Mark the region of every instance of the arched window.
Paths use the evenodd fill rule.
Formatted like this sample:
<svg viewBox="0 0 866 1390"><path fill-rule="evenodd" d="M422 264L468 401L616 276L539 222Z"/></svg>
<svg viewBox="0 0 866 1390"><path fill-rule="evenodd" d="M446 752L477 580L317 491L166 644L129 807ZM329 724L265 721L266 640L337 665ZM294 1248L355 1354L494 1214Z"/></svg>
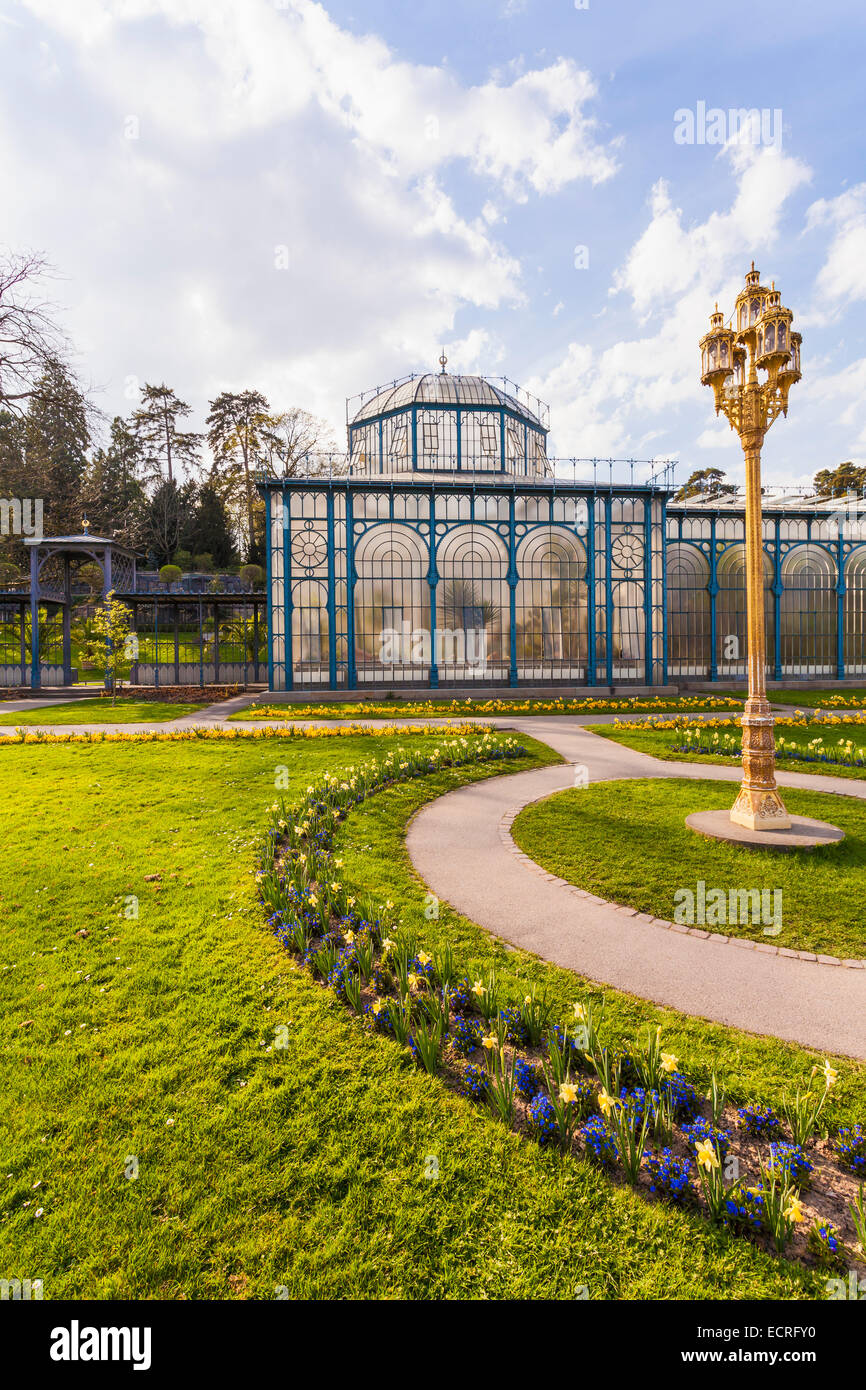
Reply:
<svg viewBox="0 0 866 1390"><path fill-rule="evenodd" d="M783 587L780 606L781 628L781 662L783 674L795 676L836 676L837 607L836 600L836 566L830 554L819 545L797 545L784 557L781 570Z"/></svg>
<svg viewBox="0 0 866 1390"><path fill-rule="evenodd" d="M358 682L427 681L431 659L429 589L426 578L429 566L426 542L414 528L398 524L375 524L360 537L355 549L355 566L357 577L354 593L355 660Z"/></svg>
<svg viewBox="0 0 866 1390"><path fill-rule="evenodd" d="M575 535L564 528L535 528L521 543L516 557L520 579L516 596L516 644L519 677L525 679L584 679L587 654L587 626L588 596L585 582L586 560L584 546Z"/></svg>
<svg viewBox="0 0 866 1390"><path fill-rule="evenodd" d="M866 675L866 547L860 547L852 552L847 561L845 569L846 586L845 601L845 675Z"/></svg>
<svg viewBox="0 0 866 1390"><path fill-rule="evenodd" d="M441 681L507 679L509 666L509 602L506 582L507 558L504 542L486 526L458 525L440 540L437 552L437 662Z"/></svg>
<svg viewBox="0 0 866 1390"><path fill-rule="evenodd" d="M745 547L741 544L732 544L720 555L717 562L717 580L719 588L717 599L716 656L718 675L722 678L746 676L748 655L745 577ZM773 566L767 554L763 551L764 585L764 603L767 659L766 670L770 666L775 640L774 601L772 592Z"/></svg>
<svg viewBox="0 0 866 1390"><path fill-rule="evenodd" d="M709 577L709 563L704 553L692 544L673 543L667 549L668 675L708 677L710 673L711 649Z"/></svg>

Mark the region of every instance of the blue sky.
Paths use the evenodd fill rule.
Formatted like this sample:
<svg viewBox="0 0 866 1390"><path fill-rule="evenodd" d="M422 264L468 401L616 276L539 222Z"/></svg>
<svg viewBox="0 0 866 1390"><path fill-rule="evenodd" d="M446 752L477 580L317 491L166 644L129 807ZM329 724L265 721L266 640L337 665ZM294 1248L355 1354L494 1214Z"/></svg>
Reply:
<svg viewBox="0 0 866 1390"><path fill-rule="evenodd" d="M591 0L585 10L563 0L423 0L416 4L280 0L0 0L0 171L6 191L2 237L11 248L42 250L61 274L52 289L105 411L127 413L143 380L166 380L202 414L218 390L258 385L278 408L298 405L330 420L339 439L345 397L411 370L433 369L444 342L453 369L506 374L550 401L553 447L558 454L678 457L685 468L717 466L741 477L739 446L699 383L696 345L716 296L728 310L751 259L780 287L804 336L804 379L764 446L767 481L796 484L848 457L866 462L866 173L863 166L864 10L852 0L707 6L662 0ZM781 111L780 140L737 139L727 120L725 145L676 143L675 112L709 108Z"/></svg>

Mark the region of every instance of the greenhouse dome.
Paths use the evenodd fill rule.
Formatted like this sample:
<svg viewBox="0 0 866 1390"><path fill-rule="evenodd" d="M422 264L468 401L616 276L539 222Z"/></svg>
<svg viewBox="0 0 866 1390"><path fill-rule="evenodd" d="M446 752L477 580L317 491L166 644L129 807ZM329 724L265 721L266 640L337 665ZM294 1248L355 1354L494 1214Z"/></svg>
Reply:
<svg viewBox="0 0 866 1390"><path fill-rule="evenodd" d="M415 374L360 396L360 405L347 417L351 472L390 475L411 472L434 473L497 473L523 477L545 477L551 475L547 457L548 411L543 402L532 400L514 384L503 380L501 385L485 376L448 374L443 353L440 373Z"/></svg>

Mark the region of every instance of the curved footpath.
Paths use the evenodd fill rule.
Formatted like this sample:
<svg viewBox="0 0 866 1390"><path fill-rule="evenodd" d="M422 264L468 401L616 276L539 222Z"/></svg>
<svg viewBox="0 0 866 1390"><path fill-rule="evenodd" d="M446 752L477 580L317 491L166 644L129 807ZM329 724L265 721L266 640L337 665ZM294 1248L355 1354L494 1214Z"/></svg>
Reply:
<svg viewBox="0 0 866 1390"><path fill-rule="evenodd" d="M544 871L520 851L510 836L510 825L522 807L574 785L574 764L586 766L590 782L623 778L668 777L740 781L740 768L664 762L601 738L571 722L535 718L508 722L508 727L549 744L567 760L566 764L475 783L444 795L421 809L408 828L407 847L415 869L434 894L499 938L597 981L695 1016L860 1059L866 1058L866 963L798 953L766 942L753 942L677 925L599 899ZM833 777L778 773L779 784L866 798L866 784Z"/></svg>
<svg viewBox="0 0 866 1390"><path fill-rule="evenodd" d="M866 1060L866 962L838 960L677 925L597 898L543 870L520 851L510 836L511 823L523 806L575 785L574 765L586 767L589 781L629 778L666 777L740 781L740 767L665 762L591 734L591 724L612 722L612 714L523 718L475 717L470 722L505 728L550 745L566 763L491 779L455 790L424 806L410 824L406 841L413 866L434 894L497 937L598 982L711 1021ZM251 722L226 722L229 714L239 712L255 697L239 696L194 714L157 724L42 726L52 733L116 731L127 733L197 727L250 728ZM778 772L778 784L866 799L866 782L828 776ZM437 729L454 720L427 718L370 721L375 724L426 723ZM367 720L314 721L325 727ZM0 727L0 735L16 736L14 726ZM5 707L34 709L32 701Z"/></svg>

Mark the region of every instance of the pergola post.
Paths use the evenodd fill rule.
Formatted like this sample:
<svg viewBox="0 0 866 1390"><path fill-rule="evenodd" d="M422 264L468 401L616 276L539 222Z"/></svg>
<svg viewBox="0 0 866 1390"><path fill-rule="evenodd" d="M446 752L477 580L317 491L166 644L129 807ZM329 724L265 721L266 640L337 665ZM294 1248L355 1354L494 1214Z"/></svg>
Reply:
<svg viewBox="0 0 866 1390"><path fill-rule="evenodd" d="M72 684L71 663L71 575L70 556L64 555L64 600L62 620L62 638L63 672L64 685Z"/></svg>
<svg viewBox="0 0 866 1390"><path fill-rule="evenodd" d="M38 612L39 566L38 549L34 545L30 552L30 602L31 624L31 668L30 683L31 689L41 689L41 670L39 654L39 619Z"/></svg>

